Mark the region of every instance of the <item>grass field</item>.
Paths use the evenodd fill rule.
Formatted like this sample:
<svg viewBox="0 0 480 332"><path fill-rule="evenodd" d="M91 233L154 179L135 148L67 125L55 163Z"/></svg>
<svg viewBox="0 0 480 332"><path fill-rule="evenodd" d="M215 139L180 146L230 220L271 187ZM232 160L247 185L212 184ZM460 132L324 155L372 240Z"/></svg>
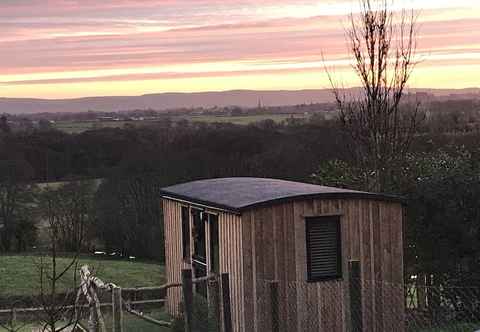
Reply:
<svg viewBox="0 0 480 332"><path fill-rule="evenodd" d="M123 316L123 323L124 331L147 332L169 332L170 328L158 326L139 318L132 315L124 311ZM158 320L171 321L170 317L163 309L159 309L155 311L145 312L148 316ZM37 324L31 323L28 324L18 323L16 332L32 332L32 329L40 327ZM112 331L112 324L111 317L107 314L104 313L104 319L107 331ZM85 321L80 322L85 328L89 324ZM0 332L6 332L8 331L0 326Z"/></svg>
<svg viewBox="0 0 480 332"><path fill-rule="evenodd" d="M468 323L460 323L458 324L452 324L448 326L442 327L433 328L425 329L411 329L407 332L472 332L476 331L480 328L480 324Z"/></svg>
<svg viewBox="0 0 480 332"><path fill-rule="evenodd" d="M181 120L187 120L193 122L216 123L230 123L240 125L245 125L270 119L276 122L281 122L293 117L297 119L304 119L307 117L302 114L297 114L293 115L289 114L266 114L264 115L229 116L201 115L182 115L171 117L172 121L177 122ZM95 121L88 122L78 121L58 121L53 125L57 129L69 133L80 133L88 130L104 128L121 128L127 125L138 127L155 125L155 121L103 121L99 122Z"/></svg>
<svg viewBox="0 0 480 332"><path fill-rule="evenodd" d="M271 119L276 122L281 122L286 120L292 117L296 119L304 119L307 117L299 113L295 115L287 114L266 114L264 115L259 115L237 116L217 116L209 115L187 116L179 116L178 119L185 119L189 121L195 122L216 123L230 123L240 125L247 125L253 123Z"/></svg>
<svg viewBox="0 0 480 332"><path fill-rule="evenodd" d="M147 332L165 332L170 331L170 328L162 327L158 326L146 321L132 315L126 312L125 311L123 315L124 321L124 331ZM145 312L145 315L149 315L148 316L158 320L169 321L171 320L170 316L163 310L156 310L158 311Z"/></svg>
<svg viewBox="0 0 480 332"><path fill-rule="evenodd" d="M112 282L122 287L153 286L159 286L165 282L164 271L164 267L158 264L123 260L115 260L88 258L81 258L79 261L79 266L88 264L97 276L106 282ZM39 256L0 256L0 297L5 298L13 296L28 296L38 294L40 285L38 268ZM73 279L73 273L68 273L62 280L60 287L69 287L66 285L72 285ZM71 261L67 258L59 258L58 261L59 266L65 266Z"/></svg>
<svg viewBox="0 0 480 332"><path fill-rule="evenodd" d="M60 121L54 124L54 128L67 133L72 134L76 134L81 133L88 130L104 128L120 128L124 127L127 123L130 124L134 124L130 120L129 122L125 121L109 121L95 122L73 121Z"/></svg>

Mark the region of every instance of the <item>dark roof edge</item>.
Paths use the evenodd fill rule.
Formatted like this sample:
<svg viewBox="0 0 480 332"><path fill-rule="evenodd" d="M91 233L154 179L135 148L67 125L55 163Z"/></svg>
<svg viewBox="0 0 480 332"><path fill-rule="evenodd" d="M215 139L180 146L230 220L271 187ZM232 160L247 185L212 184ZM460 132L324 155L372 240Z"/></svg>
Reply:
<svg viewBox="0 0 480 332"><path fill-rule="evenodd" d="M162 190L161 195L162 198L179 200L195 204L202 205L205 207L240 214L247 210L273 204L279 204L294 201L319 198L324 199L365 199L383 201L397 203L404 205L406 204L405 199L399 196L381 194L362 192L349 192L304 194L279 198L257 202L238 208L233 207L208 201L194 198Z"/></svg>
<svg viewBox="0 0 480 332"><path fill-rule="evenodd" d="M190 197L166 191L161 191L161 197L167 199L176 200L181 202L190 203L194 205L227 212L231 212L236 214L240 214L242 210L237 208L204 200L198 199L193 199Z"/></svg>
<svg viewBox="0 0 480 332"><path fill-rule="evenodd" d="M394 203L398 203L404 205L406 204L403 198L397 196L380 194L364 192L339 192L337 193L326 193L308 194L285 197L280 198L256 203L245 206L239 209L239 211L244 211L250 209L272 204L279 204L283 203L309 199L364 199L381 201Z"/></svg>

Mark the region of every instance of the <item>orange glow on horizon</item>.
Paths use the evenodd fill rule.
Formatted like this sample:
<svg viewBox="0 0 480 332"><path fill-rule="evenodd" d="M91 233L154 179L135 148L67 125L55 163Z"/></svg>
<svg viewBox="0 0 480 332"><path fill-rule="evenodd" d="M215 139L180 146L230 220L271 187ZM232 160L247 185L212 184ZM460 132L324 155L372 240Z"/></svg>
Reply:
<svg viewBox="0 0 480 332"><path fill-rule="evenodd" d="M347 13L353 10L355 1L347 0L318 1L262 0L254 3L244 0L228 0L229 6L217 0L199 0L195 6L185 0L153 0L146 2L123 0L88 1L76 4L60 0L52 0L56 5L45 7L40 0L25 0L21 5L0 3L0 22L7 31L0 38L2 53L0 64L0 97L68 98L90 96L136 95L151 93L217 91L240 89L272 90L287 89L292 90L328 88L329 84L323 68L322 53L325 57L327 66L335 67L335 78L346 86L358 86L358 81L350 69L343 29ZM418 43L421 62L408 85L415 88L457 88L480 87L480 3L475 0L460 0L453 2L445 0L397 0L398 8L414 8L420 10L420 32Z"/></svg>

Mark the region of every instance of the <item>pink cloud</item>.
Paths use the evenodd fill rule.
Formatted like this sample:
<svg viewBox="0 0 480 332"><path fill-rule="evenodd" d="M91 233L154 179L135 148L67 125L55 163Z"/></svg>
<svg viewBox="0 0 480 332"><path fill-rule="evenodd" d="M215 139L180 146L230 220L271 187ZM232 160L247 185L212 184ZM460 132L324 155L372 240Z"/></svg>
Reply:
<svg viewBox="0 0 480 332"><path fill-rule="evenodd" d="M0 76L13 76L21 74L54 73L109 69L133 69L142 67L196 65L219 62L234 62L251 63L245 73L269 73L272 69L258 70L260 64L285 63L287 68L279 71L283 73L298 71L298 64L320 61L322 52L327 59L345 59L347 54L342 23L344 16L328 16L316 11L307 16L303 11L288 16L288 12L274 9L284 6L290 8L314 6L319 1L271 0L90 0L1 0L0 5L0 45L1 49ZM421 23L421 36L418 49L425 54L449 53L452 63L470 62L462 54L475 53L480 42L480 18L457 17L442 9L428 9L424 14L430 19ZM163 74L115 75L107 78L122 80L155 79L162 77L191 77L201 75L216 76L238 74L235 70L219 72L212 71L196 74L178 72L170 73L166 70ZM35 80L35 84L50 83L86 82L105 78L88 77L80 79L70 78L47 80ZM345 1L337 1L332 4L345 4Z"/></svg>

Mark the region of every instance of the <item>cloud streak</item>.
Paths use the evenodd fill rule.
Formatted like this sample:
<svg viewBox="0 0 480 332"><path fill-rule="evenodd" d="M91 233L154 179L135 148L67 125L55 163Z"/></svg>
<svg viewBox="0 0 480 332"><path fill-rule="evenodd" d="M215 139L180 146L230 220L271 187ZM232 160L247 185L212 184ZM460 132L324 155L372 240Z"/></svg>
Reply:
<svg viewBox="0 0 480 332"><path fill-rule="evenodd" d="M90 90L86 87L119 81L109 90L107 86L101 88L103 94L116 95L120 84L122 92L132 86L132 91L140 93L139 86L149 91L177 89L181 81L183 91L192 91L218 89L222 78L225 83L223 89L238 88L238 84L233 82L249 82L243 88L265 88L272 77L285 82L285 88L317 88L327 86L322 70L321 53L342 72L347 72L349 64L343 30L346 14L355 9L354 1L308 1L282 0L278 1L198 0L3 0L0 4L0 48L0 81L6 97L77 97ZM399 2L399 7L414 6L421 11L421 33L418 43L423 59L421 75L413 80L414 84L432 83L432 87L440 87L438 78L446 67L465 71L466 79L447 87L462 87L473 84L480 86L480 74L477 82L472 76L472 71L465 68L479 63L480 35L480 5L475 0L437 1L426 0L411 2L405 0ZM51 94L52 89L38 89L41 85L58 87L52 95L38 95L42 93ZM351 85L355 84L350 73L346 75ZM314 83L313 74L318 75L318 81ZM278 82L270 88L279 88ZM270 77L261 82L263 76Z"/></svg>

